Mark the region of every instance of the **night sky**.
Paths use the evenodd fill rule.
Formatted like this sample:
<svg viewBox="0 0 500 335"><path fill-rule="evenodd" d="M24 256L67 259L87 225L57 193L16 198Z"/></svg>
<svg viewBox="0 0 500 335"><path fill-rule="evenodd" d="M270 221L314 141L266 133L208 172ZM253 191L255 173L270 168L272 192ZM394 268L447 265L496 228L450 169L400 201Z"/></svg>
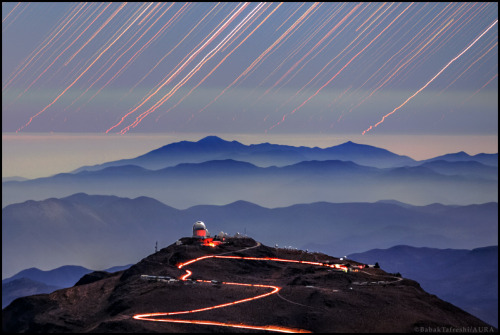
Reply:
<svg viewBox="0 0 500 335"><path fill-rule="evenodd" d="M196 2L192 3L2 2L2 177L38 178L75 170L79 167L139 156L169 143L215 135L229 141L236 140L248 145L266 142L299 146L329 147L349 141L376 146L420 160L463 150L469 154L498 153L498 2L312 3L234 3Z"/></svg>
<svg viewBox="0 0 500 335"><path fill-rule="evenodd" d="M492 3L195 3L27 3L9 2L2 5L2 134L18 133L181 134L185 133L222 134L253 134L322 135L363 134L368 140L384 135L498 135L498 3Z"/></svg>

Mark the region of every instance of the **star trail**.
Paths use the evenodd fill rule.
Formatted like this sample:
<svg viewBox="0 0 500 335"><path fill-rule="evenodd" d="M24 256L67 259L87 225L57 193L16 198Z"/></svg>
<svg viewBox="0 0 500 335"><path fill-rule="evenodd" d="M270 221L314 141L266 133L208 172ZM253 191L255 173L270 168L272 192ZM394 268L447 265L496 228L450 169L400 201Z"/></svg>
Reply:
<svg viewBox="0 0 500 335"><path fill-rule="evenodd" d="M111 133L181 131L218 131L230 129L242 132L324 132L343 131L361 134L387 129L393 131L425 131L422 125L431 120L439 128L455 131L466 130L471 106L491 95L498 87L498 5L494 3L242 3L14 3L2 3L2 108L4 131L77 131ZM477 112L475 130L489 129L486 121L497 107L497 99L490 99ZM462 96L458 101L448 99L458 93ZM454 117L458 118L452 125L445 123ZM423 100L427 104L423 113L421 106ZM383 122L391 115L391 122Z"/></svg>

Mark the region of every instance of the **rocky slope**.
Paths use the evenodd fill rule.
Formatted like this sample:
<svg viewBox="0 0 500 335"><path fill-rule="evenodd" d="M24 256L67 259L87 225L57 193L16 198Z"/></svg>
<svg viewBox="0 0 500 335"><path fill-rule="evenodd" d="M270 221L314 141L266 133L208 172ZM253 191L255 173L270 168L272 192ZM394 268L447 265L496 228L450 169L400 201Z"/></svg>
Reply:
<svg viewBox="0 0 500 335"><path fill-rule="evenodd" d="M6 332L256 332L252 329L227 327L228 324L283 327L312 332L412 332L423 327L427 329L473 327L477 330L492 329L489 325L458 308L422 290L417 282L392 275L375 268L357 268L362 264L349 260L343 260L323 254L267 247L249 238L231 238L217 248L200 245L185 237L179 245L173 244L145 258L125 271L89 275L76 286L51 293L17 299L2 311L2 329ZM147 316L160 322L133 319L136 314L190 311L204 308L204 311L173 315ZM275 286L281 288L278 292L255 300L251 297L273 292L272 288L256 285ZM180 269L178 265L199 257L216 255L186 265ZM165 277L162 281L141 279L141 275ZM177 279L187 274L186 270L193 273L185 280L166 281L166 277ZM350 270L344 273L328 265L340 264ZM284 260L315 262L323 264L289 262ZM228 306L212 309L208 308L221 304ZM204 320L204 324L194 324L195 320ZM254 284L250 286L236 285L240 283ZM281 260L266 260L262 258L276 258ZM227 326L213 325L214 321ZM237 258L224 258L219 256L234 256ZM229 304L244 299L248 301Z"/></svg>

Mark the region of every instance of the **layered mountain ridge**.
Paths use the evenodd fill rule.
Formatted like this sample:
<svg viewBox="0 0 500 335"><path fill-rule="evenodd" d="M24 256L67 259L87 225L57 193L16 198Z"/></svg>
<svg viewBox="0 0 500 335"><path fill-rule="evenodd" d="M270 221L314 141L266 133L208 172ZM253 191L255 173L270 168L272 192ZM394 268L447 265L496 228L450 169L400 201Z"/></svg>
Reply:
<svg viewBox="0 0 500 335"><path fill-rule="evenodd" d="M52 268L73 263L74 259L100 260L104 262L93 268L105 268L117 264L126 264L147 254L152 250L156 241L161 245L171 244L176 237L185 235L190 229L193 222L202 219L215 229L213 233L223 231L233 233L244 231L267 244L289 245L336 254L345 254L401 244L445 248L469 249L498 244L497 230L498 203L491 203L463 206L448 206L439 204L420 206L390 202L360 203L338 203L320 202L272 208L268 208L244 201L238 201L223 206L199 205L184 209L176 209L150 197L127 198L79 193L61 199L51 198L41 201L30 201L5 207L2 211L3 232L2 237L3 256L2 273L8 276L24 269L49 262ZM30 250L25 249L24 245L30 245ZM283 229L291 233L283 234Z"/></svg>
<svg viewBox="0 0 500 335"><path fill-rule="evenodd" d="M136 158L111 162L91 167L83 167L71 173L63 173L48 177L24 181L3 182L2 206L29 200L41 200L52 197L64 197L79 192L127 197L149 196L177 208L186 208L200 204L225 205L238 199L273 207L321 201L338 202L372 202L387 199L395 199L414 205L437 203L462 205L498 201L498 167L476 161L477 156L459 155L460 161L453 154L450 161L443 161L444 156L436 160L417 162L405 156L396 155L384 149L349 142L325 149L276 145L266 143L247 146L235 141L229 142L216 137L208 137L196 142L183 141L168 145ZM486 162L499 155L490 154Z"/></svg>

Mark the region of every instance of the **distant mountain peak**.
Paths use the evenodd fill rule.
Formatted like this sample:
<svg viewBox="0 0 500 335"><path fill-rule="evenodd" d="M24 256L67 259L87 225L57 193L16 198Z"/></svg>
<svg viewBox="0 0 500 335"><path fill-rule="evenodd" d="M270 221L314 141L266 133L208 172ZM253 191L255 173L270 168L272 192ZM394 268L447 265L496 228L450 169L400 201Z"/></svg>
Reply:
<svg viewBox="0 0 500 335"><path fill-rule="evenodd" d="M465 157L470 157L470 155L463 151L461 151L453 154L449 154L450 156Z"/></svg>
<svg viewBox="0 0 500 335"><path fill-rule="evenodd" d="M336 146L331 147L334 148L358 148L374 150L380 150L387 151L386 149L380 148L373 146L365 144L361 144L350 141L346 141L348 142L345 142Z"/></svg>
<svg viewBox="0 0 500 335"><path fill-rule="evenodd" d="M361 144L356 143L349 140L349 141L342 143L336 146L339 147L347 147L362 146Z"/></svg>
<svg viewBox="0 0 500 335"><path fill-rule="evenodd" d="M207 136L198 141L199 142L227 142L227 141L217 136L213 135L208 135L210 136Z"/></svg>
<svg viewBox="0 0 500 335"><path fill-rule="evenodd" d="M197 142L196 143L204 145L217 146L242 147L246 147L246 146L237 141L233 140L234 141L228 141L214 135L210 135L201 139Z"/></svg>

